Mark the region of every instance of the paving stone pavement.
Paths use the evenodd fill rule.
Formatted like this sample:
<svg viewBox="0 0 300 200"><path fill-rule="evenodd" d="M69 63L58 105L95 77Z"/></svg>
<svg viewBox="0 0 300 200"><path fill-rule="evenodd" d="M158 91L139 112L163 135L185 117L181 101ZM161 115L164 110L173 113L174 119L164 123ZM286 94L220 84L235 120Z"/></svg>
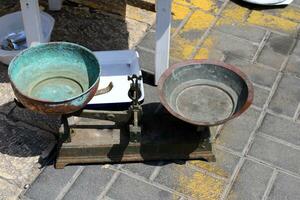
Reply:
<svg viewBox="0 0 300 200"><path fill-rule="evenodd" d="M164 162L139 163L135 164L68 166L61 170L55 170L50 163L27 189L23 189L24 183L28 183L21 174L32 172L32 168L27 166L28 158L40 155L50 139L43 140L47 132L55 129L55 119L50 119L31 113L22 114L22 110L17 110L11 102L13 97L6 76L5 67L1 65L1 94L5 94L1 100L0 119L5 122L2 130L1 149L0 184L0 199L15 199L22 192L18 198L27 200L54 199L180 199L205 199L267 200L300 199L300 93L299 89L300 81L300 43L299 38L300 16L300 0L295 0L290 6L270 9L227 0L174 0L172 7L173 20L170 64L186 59L211 59L223 61L237 66L248 75L253 82L255 90L254 103L246 113L236 119L217 127L213 127L214 133L212 138L216 162L193 161L168 163ZM114 48L135 48L140 54L140 63L144 71L152 74L154 69L155 27L150 20L144 21L135 14L126 20L128 32L119 34L127 39L118 38L118 34L111 36L119 40L104 43L87 41L91 38L98 37L94 30L107 33L102 29L117 31L112 21L88 15L87 19L69 20L66 30L60 26L56 27L54 38L58 40L69 40L84 44L94 50ZM90 23L95 26L99 23L96 19L109 24L102 28L94 27L84 33L79 33L78 37L69 35L68 31L76 30L76 24ZM150 84L145 84L145 104L159 102L155 87ZM52 13L59 22L60 15L66 19L75 11L69 11L70 2L81 2L73 0L64 4L65 11ZM17 145L19 141L26 141L26 151L10 152L16 148L8 144ZM77 12L97 11L95 4L84 4ZM153 13L146 11L138 11L139 16L153 18ZM137 33L136 23L141 23L141 32ZM43 119L37 123L29 118ZM35 141L28 139L28 133ZM117 44L124 40L126 44ZM21 168L19 162L24 162ZM133 24L130 29L130 20ZM11 135L12 139L6 139ZM2 144L5 138L4 148ZM41 172L33 170L37 174Z"/></svg>

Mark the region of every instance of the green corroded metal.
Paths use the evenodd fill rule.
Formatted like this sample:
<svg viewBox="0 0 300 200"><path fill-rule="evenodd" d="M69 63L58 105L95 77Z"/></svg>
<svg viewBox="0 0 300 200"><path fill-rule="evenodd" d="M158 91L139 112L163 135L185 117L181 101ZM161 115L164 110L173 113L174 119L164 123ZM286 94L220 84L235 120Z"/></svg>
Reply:
<svg viewBox="0 0 300 200"><path fill-rule="evenodd" d="M97 85L98 85L100 76L100 67L96 58L92 52L86 48L76 44L64 42L54 42L52 43L40 44L24 51L14 58L10 64L8 71L9 77L15 91L24 97L38 101L59 103L68 101L69 105L77 107L80 106L90 98L89 91Z"/></svg>
<svg viewBox="0 0 300 200"><path fill-rule="evenodd" d="M100 70L98 62L90 51L83 47L75 44L61 42L59 43L41 44L24 51L15 58L9 67L9 75L18 90L25 95L38 99L57 102L58 101L64 101L77 96L88 90L97 80L99 78ZM78 105L84 98L84 97L76 99L77 100L73 102Z"/></svg>

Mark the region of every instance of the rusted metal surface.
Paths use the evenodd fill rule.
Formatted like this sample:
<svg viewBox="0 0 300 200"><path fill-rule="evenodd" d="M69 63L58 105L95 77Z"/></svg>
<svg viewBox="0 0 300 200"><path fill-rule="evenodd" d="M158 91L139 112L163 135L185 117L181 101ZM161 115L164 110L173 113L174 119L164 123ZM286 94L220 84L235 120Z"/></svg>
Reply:
<svg viewBox="0 0 300 200"><path fill-rule="evenodd" d="M70 101L58 102L47 102L39 100L33 98L29 98L29 97L24 95L17 90L13 84L11 84L15 94L16 98L27 108L31 110L50 115L57 115L68 114L73 113L81 109L92 99L94 95L97 91L97 87L93 87L86 96L86 100L82 102L82 104L77 106L73 105Z"/></svg>
<svg viewBox="0 0 300 200"><path fill-rule="evenodd" d="M8 72L12 87L16 97L24 106L31 110L47 114L56 114L58 115L72 113L81 109L90 101L97 91L100 78L100 67L97 59L91 51L79 45L65 42L53 42L32 47L27 49L14 58L10 64Z"/></svg>
<svg viewBox="0 0 300 200"><path fill-rule="evenodd" d="M197 128L196 126L189 124L172 116L162 107L154 112L153 108L157 108L158 104L147 104L143 106L144 113L142 117L143 124L143 128L140 134L140 142L133 141L126 125L122 126L117 126L106 121L96 120L92 122L82 118L70 127L71 137L71 142L65 142L60 146L55 165L59 169L69 164L98 163L141 162L155 160L203 159L209 161L216 161L212 151L212 146L210 142L210 131L208 127ZM61 130L65 130L63 127Z"/></svg>
<svg viewBox="0 0 300 200"><path fill-rule="evenodd" d="M164 107L174 116L191 124L209 126L221 124L242 114L251 104L253 100L253 87L247 76L234 66L223 63L206 60L192 60L176 64L164 72L159 81L158 88L160 100Z"/></svg>

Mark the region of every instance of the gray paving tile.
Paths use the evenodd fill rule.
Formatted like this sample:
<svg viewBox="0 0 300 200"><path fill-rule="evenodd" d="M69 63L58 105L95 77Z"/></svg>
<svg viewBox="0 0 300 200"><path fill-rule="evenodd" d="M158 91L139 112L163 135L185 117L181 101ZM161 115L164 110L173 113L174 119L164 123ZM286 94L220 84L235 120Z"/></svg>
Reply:
<svg viewBox="0 0 300 200"><path fill-rule="evenodd" d="M216 162L208 162L196 160L190 161L186 161L190 164L189 165L193 166L197 168L203 169L211 173L221 176L225 178L229 178L232 174L240 158L240 157L237 156L227 152L221 150L217 148L213 150L216 158Z"/></svg>
<svg viewBox="0 0 300 200"><path fill-rule="evenodd" d="M160 171L159 175L156 177L155 182L157 182L168 187L173 189L176 190L180 187L178 180L179 173L177 172L181 171L184 175L188 177L192 177L194 173L194 170L187 168L184 166L177 165L172 163L173 164L170 164L164 165Z"/></svg>
<svg viewBox="0 0 300 200"><path fill-rule="evenodd" d="M140 46L153 50L155 50L155 32L150 30L143 39L140 43L139 46Z"/></svg>
<svg viewBox="0 0 300 200"><path fill-rule="evenodd" d="M299 52L299 56L293 55L290 56L286 69L286 71L289 73L293 73L291 74L295 75L300 78L300 54Z"/></svg>
<svg viewBox="0 0 300 200"><path fill-rule="evenodd" d="M150 73L154 74L155 68L155 57L154 53L147 51L138 47L137 48L136 50L138 51L140 57L139 59L139 63L142 69L143 70ZM176 63L177 61L171 58L170 57L169 64L170 66Z"/></svg>
<svg viewBox="0 0 300 200"><path fill-rule="evenodd" d="M66 200L72 200L93 199L97 199L97 198L105 188L105 187L111 178L114 172L113 171L108 169L102 168L98 165L93 165L89 166L86 166L85 168L80 175L73 184L66 194L63 199Z"/></svg>
<svg viewBox="0 0 300 200"><path fill-rule="evenodd" d="M223 129L221 132L219 137L216 142L221 145L229 148L236 151L241 152L242 152L245 146L246 145L250 135L254 128L260 113L252 108L251 108L247 110L247 111L237 118L228 122L224 125Z"/></svg>
<svg viewBox="0 0 300 200"><path fill-rule="evenodd" d="M74 175L74 173L80 168L77 166L68 166L63 169L56 170L53 166L49 166L44 170L30 187L25 194L25 196L31 199L38 200L42 199L45 200L52 200L56 198L59 194L62 189L70 180Z"/></svg>
<svg viewBox="0 0 300 200"><path fill-rule="evenodd" d="M184 165L173 164L169 164L162 167L159 174L154 181L173 189L184 194L192 197L195 199L219 199L226 183L222 180L215 178L192 169Z"/></svg>
<svg viewBox="0 0 300 200"><path fill-rule="evenodd" d="M296 5L300 6L300 0L294 0L292 3L292 5Z"/></svg>
<svg viewBox="0 0 300 200"><path fill-rule="evenodd" d="M271 69L266 68L253 64L249 63L249 62L233 56L228 56L225 60L225 62L233 65L236 66L242 70L245 74L249 76L251 80L255 83L271 88L276 78L277 72Z"/></svg>
<svg viewBox="0 0 300 200"><path fill-rule="evenodd" d="M175 195L163 190L159 189L158 188L151 185L130 177L125 175L121 174L116 181L112 186L107 195L113 199L124 200L142 200L140 199L147 200L159 199L163 200L168 199L173 199Z"/></svg>
<svg viewBox="0 0 300 200"><path fill-rule="evenodd" d="M149 52L144 50L140 48L135 49L138 51L139 55L140 59L139 57L139 62L140 66L142 69L143 70L148 71L146 72L154 73L155 67L155 57L154 53Z"/></svg>
<svg viewBox="0 0 300 200"><path fill-rule="evenodd" d="M173 18L172 17L171 28L171 32L172 32L181 25L182 21L183 20L177 20Z"/></svg>
<svg viewBox="0 0 300 200"><path fill-rule="evenodd" d="M254 96L253 105L258 106L256 107L262 108L266 101L268 97L270 92L267 90L254 86Z"/></svg>
<svg viewBox="0 0 300 200"><path fill-rule="evenodd" d="M261 136L257 136L255 139L253 144L249 152L249 155L253 156L259 159L277 166L295 173L300 174L300 150L295 149L291 147L271 140Z"/></svg>
<svg viewBox="0 0 300 200"><path fill-rule="evenodd" d="M204 33L204 30L191 29L185 30L184 31L184 27L176 36L172 38L170 45L170 56L178 60L185 60L190 58L195 50L196 50L197 44L201 37Z"/></svg>
<svg viewBox="0 0 300 200"><path fill-rule="evenodd" d="M262 50L257 60L261 63L268 66L272 67L276 69L280 69L281 66L285 58L285 56L279 53L274 52L272 49L267 46L265 46Z"/></svg>
<svg viewBox="0 0 300 200"><path fill-rule="evenodd" d="M300 86L299 88L300 83L300 79L290 75L285 74L279 84L278 88L271 101L269 107L272 110L277 113L283 114L288 116L293 117L293 116L298 105L300 101Z"/></svg>
<svg viewBox="0 0 300 200"><path fill-rule="evenodd" d="M272 169L263 165L247 160L246 160L239 173L234 183L231 191L228 198L230 200L258 200L262 199L262 197L267 187L268 182L272 174Z"/></svg>
<svg viewBox="0 0 300 200"><path fill-rule="evenodd" d="M173 6L172 15L171 28L171 32L172 32L181 25L182 21L186 19L188 16L189 12L193 12L192 11L188 6L181 5L176 3L171 6ZM156 29L156 24L155 24L151 27L154 29ZM184 11L184 18L182 15ZM177 16L178 15L180 16Z"/></svg>
<svg viewBox="0 0 300 200"><path fill-rule="evenodd" d="M159 99L157 87L147 84L144 84L145 96L144 102L143 105L146 105L150 103L159 103L160 101Z"/></svg>
<svg viewBox="0 0 300 200"><path fill-rule="evenodd" d="M209 36L214 39L213 46L213 47L223 51L225 54L228 53L250 59L253 57L258 47L259 46L255 45L248 41L239 39L231 36L231 35L216 31L212 31L211 35Z"/></svg>
<svg viewBox="0 0 300 200"><path fill-rule="evenodd" d="M289 52L293 46L295 39L291 37L287 36L283 36L275 33L271 33L270 37L267 42L266 45L267 46L273 51L280 54L284 55L288 55Z"/></svg>
<svg viewBox="0 0 300 200"><path fill-rule="evenodd" d="M194 59L204 59L204 58L206 59L218 61L224 61L225 57L224 51L223 53L222 51L215 49L210 49L203 47L205 48L200 48L197 52L194 57ZM207 55L206 56L206 51L209 54Z"/></svg>
<svg viewBox="0 0 300 200"><path fill-rule="evenodd" d="M193 42L200 40L201 36L205 33L205 30L200 30L194 29L188 30L180 29L185 31L180 31L177 35L178 37L179 35L181 39L182 38L188 41ZM179 47L174 45L176 45L176 43L172 43L172 39L171 41L171 49L176 48L177 48Z"/></svg>
<svg viewBox="0 0 300 200"><path fill-rule="evenodd" d="M151 162L147 163L134 163L124 164L122 167L122 168L140 176L147 178L149 178L151 175L156 166L158 166L158 162Z"/></svg>
<svg viewBox="0 0 300 200"><path fill-rule="evenodd" d="M37 127L53 132L57 132L59 128L60 124L60 122L59 117L46 115L26 109L25 109L17 107L10 113L10 117L11 117L14 119L19 120Z"/></svg>
<svg viewBox="0 0 300 200"><path fill-rule="evenodd" d="M268 15L272 15L277 17L277 16L283 19L284 20L288 20L296 22L296 23L299 22L299 19L296 17L299 11L298 9L293 6L293 2L297 1L299 0L294 0L292 3L287 6L281 7L282 6L275 7L277 6L271 6L267 9L265 9L261 12ZM290 36L295 38L297 37L296 34L294 35L290 35ZM291 14L289 13L295 13L295 15ZM296 5L295 3L294 5Z"/></svg>
<svg viewBox="0 0 300 200"><path fill-rule="evenodd" d="M299 191L300 185L300 178L296 178L287 174L279 173L275 180L273 187L268 198L268 200L296 200L300 199L300 189Z"/></svg>
<svg viewBox="0 0 300 200"><path fill-rule="evenodd" d="M220 168L226 173L228 178L231 176L240 158L240 157L237 156L227 152L223 151L219 149L215 149L214 154L215 152L216 162L212 163L210 163Z"/></svg>
<svg viewBox="0 0 300 200"><path fill-rule="evenodd" d="M286 141L293 144L300 146L300 136L299 131L300 133L300 124L294 122L290 120L289 120L279 117L269 114L267 114L259 130L262 132L272 136Z"/></svg>
<svg viewBox="0 0 300 200"><path fill-rule="evenodd" d="M300 40L298 40L296 46L294 47L293 54L296 55L300 56ZM298 0L299 2L299 6L300 4L300 0ZM297 0L293 0L295 1Z"/></svg>
<svg viewBox="0 0 300 200"><path fill-rule="evenodd" d="M258 43L262 40L264 36L266 31L262 29L249 25L237 23L236 25L233 21L231 24L227 24L217 25L215 28L215 29L220 31L226 33L242 38Z"/></svg>

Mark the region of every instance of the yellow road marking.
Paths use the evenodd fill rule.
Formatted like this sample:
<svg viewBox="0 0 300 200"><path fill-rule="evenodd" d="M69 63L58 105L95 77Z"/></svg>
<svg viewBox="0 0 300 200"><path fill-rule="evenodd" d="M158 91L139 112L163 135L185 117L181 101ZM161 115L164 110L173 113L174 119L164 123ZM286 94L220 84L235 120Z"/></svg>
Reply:
<svg viewBox="0 0 300 200"><path fill-rule="evenodd" d="M252 24L258 25L264 27L275 29L287 32L291 32L296 31L297 27L298 24L289 20L267 14L257 11L252 11L247 21Z"/></svg>
<svg viewBox="0 0 300 200"><path fill-rule="evenodd" d="M194 172L191 177L186 175L181 171L179 169L179 176L178 178L179 182L179 186L178 191L187 194L196 199L212 200L216 200L220 199L220 197L223 191L225 183L221 180L212 177L199 172Z"/></svg>
<svg viewBox="0 0 300 200"><path fill-rule="evenodd" d="M177 4L172 4L172 14L173 20L182 20L189 14L191 10L187 7Z"/></svg>

